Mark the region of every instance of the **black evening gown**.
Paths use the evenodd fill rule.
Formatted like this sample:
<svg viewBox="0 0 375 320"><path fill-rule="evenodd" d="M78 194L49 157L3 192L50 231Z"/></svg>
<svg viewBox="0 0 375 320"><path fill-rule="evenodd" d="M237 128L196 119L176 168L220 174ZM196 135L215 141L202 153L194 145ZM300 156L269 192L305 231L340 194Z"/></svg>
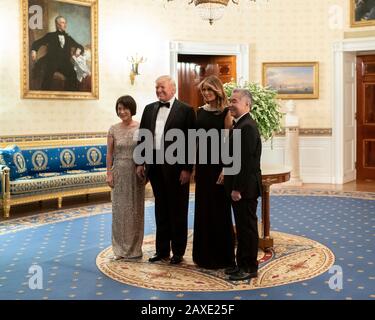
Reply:
<svg viewBox="0 0 375 320"><path fill-rule="evenodd" d="M218 178L223 168L222 164L210 164L211 152L210 140L207 144L208 164L199 164L199 153L203 151L199 149L199 143L197 153L197 161L195 169L195 211L194 226L193 249L193 261L200 267L211 269L216 269L223 268L234 265L234 235L231 212L231 205L230 200L226 195L223 185L216 184ZM203 129L207 131L213 128L221 131L224 127L224 120L229 108L225 108L223 112L210 111L200 108L197 113L197 129Z"/></svg>

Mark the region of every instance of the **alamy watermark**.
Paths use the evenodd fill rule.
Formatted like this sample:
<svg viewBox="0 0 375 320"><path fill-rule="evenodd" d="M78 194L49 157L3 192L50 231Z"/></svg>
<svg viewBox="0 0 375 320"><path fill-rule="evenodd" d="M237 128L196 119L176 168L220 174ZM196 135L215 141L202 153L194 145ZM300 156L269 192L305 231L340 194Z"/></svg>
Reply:
<svg viewBox="0 0 375 320"><path fill-rule="evenodd" d="M223 164L225 174L230 175L235 175L239 173L241 168L241 130L235 128L232 132L232 137L233 141L231 150L228 141L229 130L225 129L221 130L211 129L207 131L203 129L189 129L186 134L182 129L169 129L161 139L160 148L156 153L156 157L154 160L154 137L151 131L147 129L138 129L133 136L133 140L140 141L133 153L133 158L136 164L168 164L172 165L177 164ZM199 149L198 158L196 155L198 145ZM207 147L210 143L210 148Z"/></svg>
<svg viewBox="0 0 375 320"><path fill-rule="evenodd" d="M33 265L29 267L28 273L32 275L31 276L29 279L28 286L29 284L29 289L33 290L38 289L40 290L43 289L43 270L41 266L37 265Z"/></svg>
<svg viewBox="0 0 375 320"><path fill-rule="evenodd" d="M342 6L338 5L330 5L328 11L328 25L331 30L342 30L344 26L344 10Z"/></svg>
<svg viewBox="0 0 375 320"><path fill-rule="evenodd" d="M42 30L43 28L43 9L41 6L37 5L33 5L29 7L29 14L33 14L32 15L29 19L29 23L28 24L30 29L33 30L37 30L35 29Z"/></svg>
<svg viewBox="0 0 375 320"><path fill-rule="evenodd" d="M329 279L328 284L330 289L335 290L342 290L343 288L343 271L341 266L337 265L333 265L329 270L329 274L333 274Z"/></svg>

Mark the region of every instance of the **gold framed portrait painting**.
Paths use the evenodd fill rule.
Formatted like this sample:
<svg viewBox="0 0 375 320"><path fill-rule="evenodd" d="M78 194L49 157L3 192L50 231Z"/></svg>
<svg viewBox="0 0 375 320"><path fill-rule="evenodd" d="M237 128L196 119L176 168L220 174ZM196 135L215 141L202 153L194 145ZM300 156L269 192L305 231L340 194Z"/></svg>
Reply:
<svg viewBox="0 0 375 320"><path fill-rule="evenodd" d="M268 87L277 91L277 98L282 99L315 99L319 98L319 62L271 62L269 63L263 63L262 82L263 86Z"/></svg>
<svg viewBox="0 0 375 320"><path fill-rule="evenodd" d="M374 26L375 26L375 0L349 0L350 2L350 17L351 27Z"/></svg>
<svg viewBox="0 0 375 320"><path fill-rule="evenodd" d="M22 41L23 45L22 52L21 87L22 98L47 99L98 99L98 60L97 43L98 31L97 12L98 0L21 0L22 32Z"/></svg>

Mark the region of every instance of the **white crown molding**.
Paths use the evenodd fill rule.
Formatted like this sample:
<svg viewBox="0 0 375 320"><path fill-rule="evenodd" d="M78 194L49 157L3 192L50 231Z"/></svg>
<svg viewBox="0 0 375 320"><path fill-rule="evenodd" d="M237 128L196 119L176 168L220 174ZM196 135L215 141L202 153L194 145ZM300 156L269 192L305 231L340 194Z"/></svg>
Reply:
<svg viewBox="0 0 375 320"><path fill-rule="evenodd" d="M361 38L349 39L345 39L341 41L334 42L333 46L334 52L354 52L367 51L374 50L375 46L375 37L370 37L372 38Z"/></svg>

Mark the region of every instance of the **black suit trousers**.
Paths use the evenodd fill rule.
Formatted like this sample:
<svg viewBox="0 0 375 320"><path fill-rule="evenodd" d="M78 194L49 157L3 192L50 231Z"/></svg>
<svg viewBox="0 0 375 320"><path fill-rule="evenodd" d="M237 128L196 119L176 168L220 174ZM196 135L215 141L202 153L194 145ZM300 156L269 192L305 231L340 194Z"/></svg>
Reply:
<svg viewBox="0 0 375 320"><path fill-rule="evenodd" d="M181 185L179 181L179 173L168 172L168 168L162 167L167 165L155 164L150 166L148 175L153 191L155 199L156 240L156 254L165 257L170 256L170 249L174 255L183 256L185 252L187 243L188 219L189 189L189 183Z"/></svg>
<svg viewBox="0 0 375 320"><path fill-rule="evenodd" d="M257 198L243 198L238 201L231 201L234 214L236 229L237 244L236 259L238 267L248 272L255 272L258 268L257 256L259 239L257 221L258 223L256 212L258 202Z"/></svg>

